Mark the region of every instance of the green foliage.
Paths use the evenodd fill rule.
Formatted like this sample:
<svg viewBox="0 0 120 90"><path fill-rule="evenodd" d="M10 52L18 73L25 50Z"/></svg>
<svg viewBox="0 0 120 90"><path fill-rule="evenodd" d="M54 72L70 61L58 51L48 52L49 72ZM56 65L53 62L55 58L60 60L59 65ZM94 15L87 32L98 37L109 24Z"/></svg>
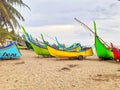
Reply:
<svg viewBox="0 0 120 90"><path fill-rule="evenodd" d="M14 31L16 28L20 28L21 25L19 24L18 20L24 21L25 20L24 18L14 6L15 5L22 7L28 7L26 8L31 9L21 0L0 0L0 43L3 43L6 38L12 38L14 40L21 40L22 38L18 35L16 35ZM10 29L13 31L9 32L9 30Z"/></svg>
<svg viewBox="0 0 120 90"><path fill-rule="evenodd" d="M21 15L17 9L12 6L15 5L22 7L26 7L30 9L25 3L24 4L22 0L0 0L0 26L3 28L9 28L13 30L14 32L15 28L19 27L20 29L20 25L18 21L19 20L24 21L24 17Z"/></svg>
<svg viewBox="0 0 120 90"><path fill-rule="evenodd" d="M5 41L5 39L12 39L14 36L15 38L15 36L6 30L2 28L0 28L0 42L2 45Z"/></svg>

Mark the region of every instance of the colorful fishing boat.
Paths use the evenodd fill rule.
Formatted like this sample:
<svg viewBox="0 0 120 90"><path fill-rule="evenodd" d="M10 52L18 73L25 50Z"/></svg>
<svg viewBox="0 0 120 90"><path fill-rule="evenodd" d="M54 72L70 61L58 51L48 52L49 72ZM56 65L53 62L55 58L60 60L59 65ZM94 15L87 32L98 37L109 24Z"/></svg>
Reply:
<svg viewBox="0 0 120 90"><path fill-rule="evenodd" d="M94 22L95 38L95 47L97 55L100 59L109 59L107 60L112 59L114 59L114 55L113 54L112 49L109 45L109 47L105 46L105 45L99 38L96 31L96 23Z"/></svg>
<svg viewBox="0 0 120 90"><path fill-rule="evenodd" d="M37 55L41 55L45 57L47 56L51 56L47 48L43 47L39 47L41 46L34 44L36 43L30 42L31 46L32 46L34 51Z"/></svg>
<svg viewBox="0 0 120 90"><path fill-rule="evenodd" d="M56 57L65 58L76 58L80 59L80 60L84 58L84 57L91 56L93 55L93 51L91 47L82 49L81 51L68 51L64 50L56 49L48 45L47 46L48 50L52 56Z"/></svg>
<svg viewBox="0 0 120 90"><path fill-rule="evenodd" d="M18 49L27 49L26 45L24 44L22 44L18 42L17 41L17 45Z"/></svg>
<svg viewBox="0 0 120 90"><path fill-rule="evenodd" d="M57 49L69 51L80 51L81 49L81 44L79 43L75 43L68 47L65 47L65 45L60 44L57 38L55 36L55 39L58 45L53 45L55 44L51 45L49 45ZM44 45L47 49L47 47L46 43L49 44L49 42L45 41L42 33L41 36L41 37L44 43Z"/></svg>
<svg viewBox="0 0 120 90"><path fill-rule="evenodd" d="M33 39L26 31L24 27L22 25L22 29L24 33L24 35L25 35L27 40L28 40L34 51L37 55L43 55L41 56L46 57L51 56L47 48L43 45L39 43L38 43L34 40Z"/></svg>
<svg viewBox="0 0 120 90"><path fill-rule="evenodd" d="M109 60L109 59L114 59L114 55L113 55L112 48L104 42L97 34L97 32L96 32L96 23L94 22L94 31L92 31L92 29L89 28L88 26L76 18L74 18L77 22L79 22L82 26L88 29L91 32L95 35L95 49L96 49L96 53L97 53L97 55L100 59L108 59ZM94 32L95 31L95 32Z"/></svg>
<svg viewBox="0 0 120 90"><path fill-rule="evenodd" d="M3 59L13 59L20 58L21 57L21 53L19 51L17 47L16 42L11 42L10 44L1 48L0 49L0 60Z"/></svg>
<svg viewBox="0 0 120 90"><path fill-rule="evenodd" d="M17 45L18 49L27 49L27 47L25 46Z"/></svg>
<svg viewBox="0 0 120 90"><path fill-rule="evenodd" d="M117 61L120 61L120 49L117 48L111 43L112 50L114 55L114 59Z"/></svg>
<svg viewBox="0 0 120 90"><path fill-rule="evenodd" d="M55 39L58 45L58 48L62 50L73 50L80 51L81 47L82 47L80 43L74 43L71 45L67 47L64 45L60 44L56 36Z"/></svg>
<svg viewBox="0 0 120 90"><path fill-rule="evenodd" d="M33 49L33 48L30 43L26 40L25 41L26 47L29 49Z"/></svg>
<svg viewBox="0 0 120 90"><path fill-rule="evenodd" d="M59 50L60 49L65 49L66 48L65 45L59 43L58 39L57 38L56 36L55 38L56 41L58 45Z"/></svg>

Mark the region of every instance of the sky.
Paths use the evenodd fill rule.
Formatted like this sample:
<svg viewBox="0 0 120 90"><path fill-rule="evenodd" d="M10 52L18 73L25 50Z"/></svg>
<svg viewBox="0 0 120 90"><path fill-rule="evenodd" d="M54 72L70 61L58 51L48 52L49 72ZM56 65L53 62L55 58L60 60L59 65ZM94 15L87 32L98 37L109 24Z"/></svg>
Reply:
<svg viewBox="0 0 120 90"><path fill-rule="evenodd" d="M30 10L26 8L19 8L19 10L24 17L25 18L25 22L20 22L26 29L26 31L34 37L39 39L41 40L40 34L42 33L44 36L45 40L46 40L51 43L55 43L54 38L57 37L59 41L60 42L66 44L71 44L77 42L81 43L83 45L94 45L94 34L93 34L82 26L76 21L73 19L76 18L83 22L87 25L93 30L93 21L96 21L97 27L97 31L99 36L106 42L111 42L116 45L120 45L120 39L119 41L120 35L120 1L116 0L22 0L32 9ZM20 29L18 32L22 33L22 31Z"/></svg>

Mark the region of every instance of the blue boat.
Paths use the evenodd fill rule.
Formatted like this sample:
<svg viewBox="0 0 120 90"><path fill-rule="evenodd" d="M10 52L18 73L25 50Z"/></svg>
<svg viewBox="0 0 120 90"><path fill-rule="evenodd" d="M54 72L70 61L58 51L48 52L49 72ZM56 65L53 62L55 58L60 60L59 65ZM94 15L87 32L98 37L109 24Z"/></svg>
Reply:
<svg viewBox="0 0 120 90"><path fill-rule="evenodd" d="M19 50L16 45L16 42L11 42L10 44L1 48L0 49L0 60L5 59L14 59L22 57L21 56L21 54Z"/></svg>

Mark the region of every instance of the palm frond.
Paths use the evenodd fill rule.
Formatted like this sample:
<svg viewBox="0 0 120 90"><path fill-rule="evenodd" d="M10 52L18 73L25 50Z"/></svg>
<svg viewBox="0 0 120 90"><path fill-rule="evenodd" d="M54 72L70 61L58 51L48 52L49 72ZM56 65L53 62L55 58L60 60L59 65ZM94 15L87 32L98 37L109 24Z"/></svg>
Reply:
<svg viewBox="0 0 120 90"><path fill-rule="evenodd" d="M8 29L12 29L12 33L18 26L20 29L20 25L18 21L19 20L24 21L25 20L23 16L21 14L14 6L15 5L22 7L26 7L30 9L22 0L0 0L0 28L3 28L1 30L7 29L8 32Z"/></svg>
<svg viewBox="0 0 120 90"><path fill-rule="evenodd" d="M7 16L5 17L9 19L10 19L10 14L9 14L7 9L1 1L0 4L0 14L1 12L0 17L2 13Z"/></svg>
<svg viewBox="0 0 120 90"><path fill-rule="evenodd" d="M7 3L7 8L9 9L10 13L11 13L20 20L24 21L25 20L23 16L19 13L17 9L14 8L11 4Z"/></svg>
<svg viewBox="0 0 120 90"><path fill-rule="evenodd" d="M6 1L13 5L15 5L15 4L20 6L21 7L26 7L30 10L31 10L30 7L21 0L8 0Z"/></svg>

